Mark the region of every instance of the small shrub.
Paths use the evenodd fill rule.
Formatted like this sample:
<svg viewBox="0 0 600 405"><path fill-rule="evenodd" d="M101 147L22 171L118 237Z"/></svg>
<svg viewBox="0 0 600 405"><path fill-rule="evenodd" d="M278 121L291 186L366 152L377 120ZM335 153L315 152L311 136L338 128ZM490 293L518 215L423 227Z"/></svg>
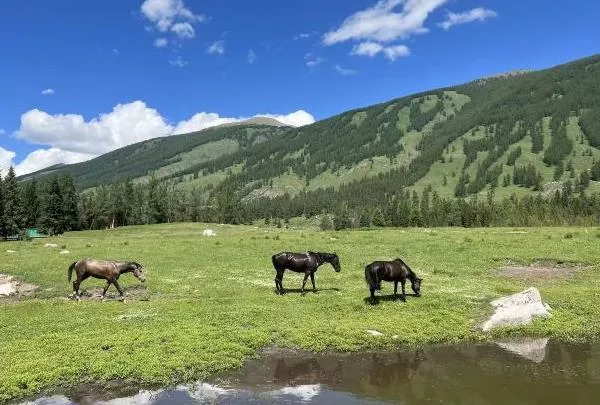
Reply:
<svg viewBox="0 0 600 405"><path fill-rule="evenodd" d="M564 238L567 239L572 239L574 237L573 233L568 233L564 235Z"/></svg>

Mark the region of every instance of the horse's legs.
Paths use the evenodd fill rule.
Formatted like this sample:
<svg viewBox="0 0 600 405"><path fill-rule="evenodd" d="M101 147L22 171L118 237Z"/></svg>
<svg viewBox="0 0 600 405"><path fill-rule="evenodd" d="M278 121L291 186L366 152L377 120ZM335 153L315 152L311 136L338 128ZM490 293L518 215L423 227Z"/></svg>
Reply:
<svg viewBox="0 0 600 405"><path fill-rule="evenodd" d="M301 292L301 295L304 295L305 293L305 285L309 276L310 273L306 272L303 280Z"/></svg>
<svg viewBox="0 0 600 405"><path fill-rule="evenodd" d="M105 298L106 293L109 288L111 284L111 281L109 280L107 280L106 286L104 288L102 293L101 300L104 300Z"/></svg>
<svg viewBox="0 0 600 405"><path fill-rule="evenodd" d="M313 292L317 293L317 290L315 284L314 276L314 272L312 272L310 273L310 277L312 284L313 288Z"/></svg>
<svg viewBox="0 0 600 405"><path fill-rule="evenodd" d="M282 295L284 294L283 285L282 287L282 282L284 271L284 269L277 269L276 268L277 272L275 279L276 293Z"/></svg>
<svg viewBox="0 0 600 405"><path fill-rule="evenodd" d="M114 279L111 281L113 285L114 284L118 291L122 299L124 300L125 298L124 294L116 279Z"/></svg>
<svg viewBox="0 0 600 405"><path fill-rule="evenodd" d="M401 282L402 294L401 298L405 303L406 301L405 286L406 280L407 279L402 279Z"/></svg>
<svg viewBox="0 0 600 405"><path fill-rule="evenodd" d="M370 296L371 294L370 300L372 305L374 305L376 302L375 292L375 288L370 288Z"/></svg>
<svg viewBox="0 0 600 405"><path fill-rule="evenodd" d="M397 300L397 293L398 281L396 281L398 280L394 281L394 295L393 297L394 301Z"/></svg>

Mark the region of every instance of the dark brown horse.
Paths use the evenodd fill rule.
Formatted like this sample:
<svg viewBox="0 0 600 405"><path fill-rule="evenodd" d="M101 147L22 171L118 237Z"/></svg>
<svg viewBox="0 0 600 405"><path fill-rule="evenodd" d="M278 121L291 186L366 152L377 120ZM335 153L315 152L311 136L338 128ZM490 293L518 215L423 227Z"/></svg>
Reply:
<svg viewBox="0 0 600 405"><path fill-rule="evenodd" d="M318 253L310 251L306 253L298 253L282 252L272 256L272 262L277 273L275 279L275 283L277 294L284 294L282 282L284 272L287 268L292 271L305 274L302 285L301 294L305 295L305 285L309 276L310 276L313 287L313 291L316 292L316 288L314 278L314 274L321 265L325 263L330 263L336 272L340 272L341 270L338 256L334 253Z"/></svg>
<svg viewBox="0 0 600 405"><path fill-rule="evenodd" d="M68 269L68 281L71 281L73 270L75 270L77 278L73 283L73 296L80 300L80 294L79 290L81 282L90 277L107 280L107 283L103 290L101 299L103 300L107 291L111 284L115 286L119 292L122 300L124 298L124 294L117 281L121 274L127 273L131 273L142 282L146 281L142 265L136 262L110 261L93 260L88 258L88 259L77 261L71 264Z"/></svg>
<svg viewBox="0 0 600 405"><path fill-rule="evenodd" d="M399 258L392 261L376 261L370 264L365 267L365 278L370 290L370 297L372 305L376 302L374 290L381 290L381 281L385 281L394 282L394 300L397 300L397 292L398 282L401 282L402 291L401 300L406 302L405 283L408 278L411 282L411 287L417 297L420 297L420 290L422 279L416 276L409 266Z"/></svg>

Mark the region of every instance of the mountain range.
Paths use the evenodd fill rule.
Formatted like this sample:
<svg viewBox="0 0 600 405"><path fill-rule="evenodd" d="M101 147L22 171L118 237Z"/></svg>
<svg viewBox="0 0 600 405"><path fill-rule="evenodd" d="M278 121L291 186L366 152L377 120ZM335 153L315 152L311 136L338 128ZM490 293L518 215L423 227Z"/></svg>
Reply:
<svg viewBox="0 0 600 405"><path fill-rule="evenodd" d="M428 91L349 111L304 127L294 128L268 118L223 125L188 134L157 138L124 147L83 163L54 166L19 178L23 180L70 172L80 190L126 181L145 182L152 176L172 183L178 188L207 190L232 184L246 199L281 196L348 186L355 192L385 184L408 188L420 192L429 187L444 197L463 197L476 194L484 195L494 188L496 196L523 195L536 192L552 192L567 182L586 181L586 189L600 192L600 183L590 174L595 163L600 160L600 54L539 71L518 71L484 78L460 85Z"/></svg>

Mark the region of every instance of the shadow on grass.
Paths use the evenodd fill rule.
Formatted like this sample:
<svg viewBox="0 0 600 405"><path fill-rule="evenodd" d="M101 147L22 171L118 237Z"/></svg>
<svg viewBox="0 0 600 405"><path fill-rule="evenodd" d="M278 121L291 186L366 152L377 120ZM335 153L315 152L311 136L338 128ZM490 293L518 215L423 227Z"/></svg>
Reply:
<svg viewBox="0 0 600 405"><path fill-rule="evenodd" d="M290 293L295 294L300 294L302 290L299 288L284 288L285 295ZM324 288L322 289L318 288L316 292L316 294L318 294L322 292L331 291L339 292L342 291L338 288ZM311 289L305 289L305 293L308 294L315 294L315 292Z"/></svg>
<svg viewBox="0 0 600 405"><path fill-rule="evenodd" d="M367 304L372 305L376 305L380 303L381 301L386 302L392 302L396 301L401 302L406 302L406 300L403 300L400 294L398 294L396 300L393 293L389 295L385 295L375 296L375 303L371 302L371 298L370 297L366 297L362 300ZM407 292L406 297L413 297L418 298L417 294L412 293L408 293Z"/></svg>

